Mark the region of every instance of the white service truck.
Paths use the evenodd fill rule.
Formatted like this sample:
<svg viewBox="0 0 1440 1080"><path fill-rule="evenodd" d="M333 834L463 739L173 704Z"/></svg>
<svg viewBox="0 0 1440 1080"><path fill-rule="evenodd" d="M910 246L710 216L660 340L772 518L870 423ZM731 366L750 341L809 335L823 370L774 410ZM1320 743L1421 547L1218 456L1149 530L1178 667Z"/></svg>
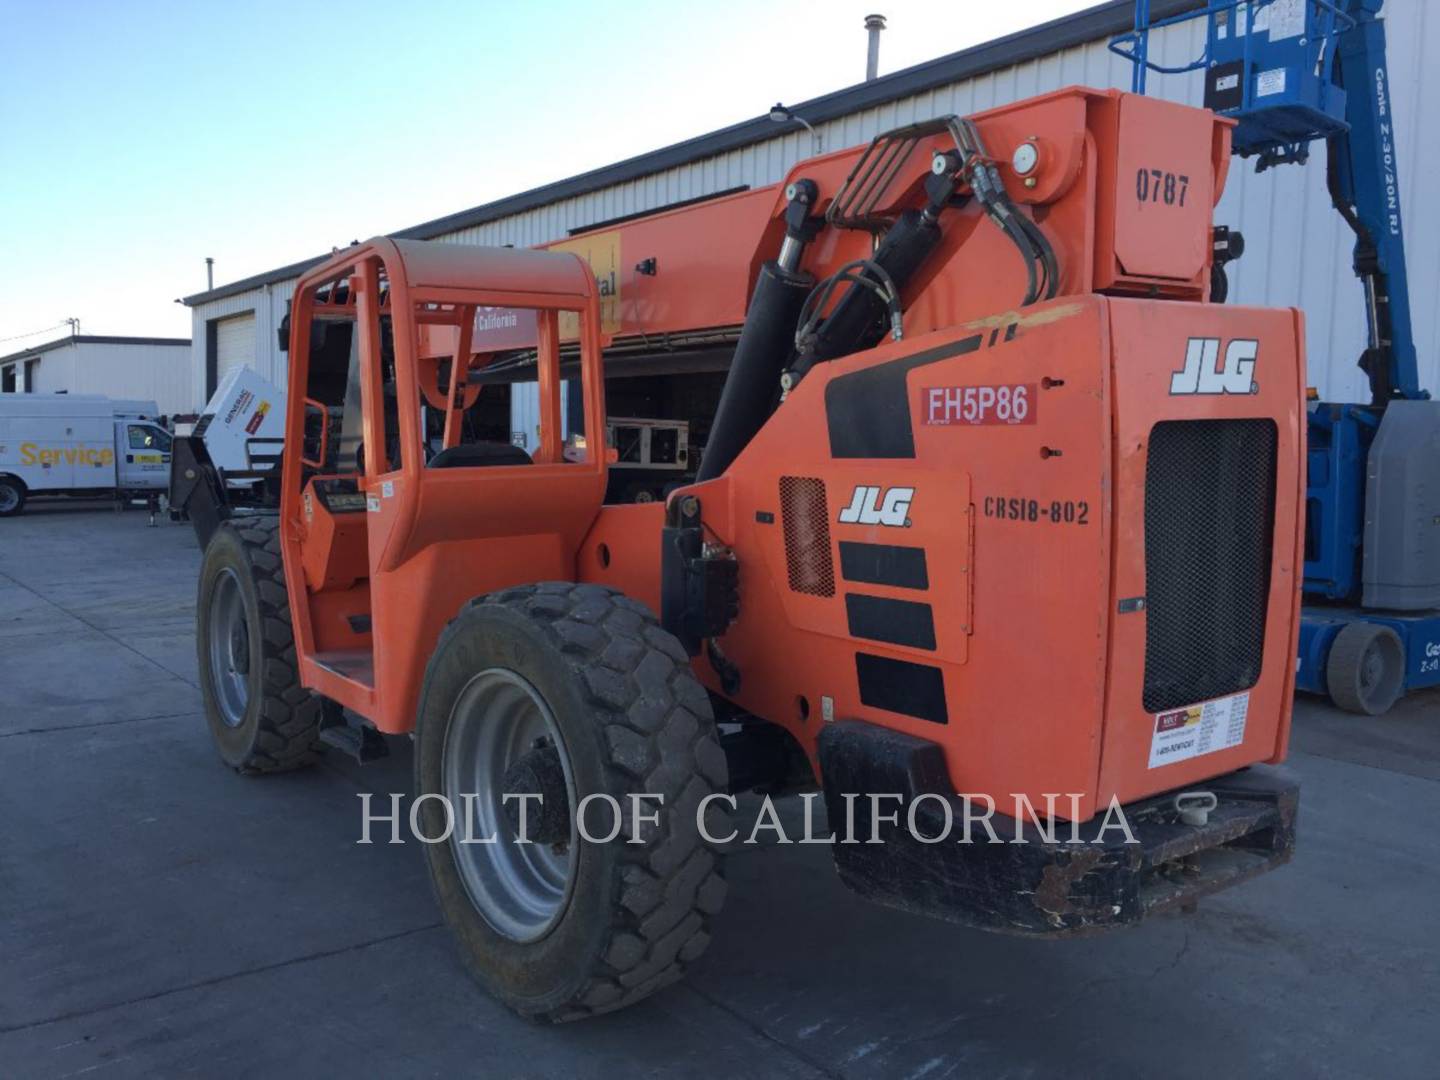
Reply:
<svg viewBox="0 0 1440 1080"><path fill-rule="evenodd" d="M9 393L0 395L0 517L19 515L30 497L63 496L111 496L122 504L129 499L163 493L168 485L172 445L171 436L153 417L159 415L154 401L121 400L92 395Z"/></svg>

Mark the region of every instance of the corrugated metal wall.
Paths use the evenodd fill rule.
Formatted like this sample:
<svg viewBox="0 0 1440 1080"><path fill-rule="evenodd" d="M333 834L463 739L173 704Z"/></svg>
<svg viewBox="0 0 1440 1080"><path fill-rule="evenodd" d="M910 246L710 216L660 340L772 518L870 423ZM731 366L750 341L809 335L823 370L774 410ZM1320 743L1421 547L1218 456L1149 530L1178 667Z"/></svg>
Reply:
<svg viewBox="0 0 1440 1080"><path fill-rule="evenodd" d="M49 393L63 390L75 394L95 394L121 398L155 401L161 413L170 414L189 411L192 405L190 352L182 345L126 344L82 342L42 353L36 369L34 392Z"/></svg>
<svg viewBox="0 0 1440 1080"><path fill-rule="evenodd" d="M74 369L78 347L72 345L51 350L40 355L34 368L32 393L80 392L74 389Z"/></svg>
<svg viewBox="0 0 1440 1080"><path fill-rule="evenodd" d="M193 393L186 410L200 410L207 400L208 326L210 322L253 312L255 316L256 354L255 370L280 388L284 388L288 372L286 354L279 350L277 332L294 289L294 280L273 284L198 306L192 310L192 339L190 359L190 376Z"/></svg>
<svg viewBox="0 0 1440 1080"><path fill-rule="evenodd" d="M1307 166L1275 169L1257 177L1249 164L1236 158L1215 220L1241 229L1247 240L1246 256L1230 268L1232 303L1303 307L1307 316L1311 383L1332 400L1361 400L1368 397L1364 378L1354 365L1364 343L1363 297L1350 269L1351 236L1329 203L1321 154ZM1421 58L1440 54L1440 5L1430 0L1389 0L1385 7L1401 189L1416 336L1423 385L1440 391L1440 210L1423 193L1440 181L1440 140L1422 137L1421 109L1440 107L1440 72ZM563 238L570 229L744 184L758 186L779 181L795 162L815 152L809 134L803 131L442 237L446 242L527 246ZM1131 66L1098 41L820 125L825 149L858 144L893 126L946 113L972 113L1071 84L1130 87ZM294 284L288 282L195 308L194 341L203 384L205 321L226 314L269 307L272 328L260 327L258 368L269 378L283 378L284 362L273 335ZM1203 47L1203 25L1197 21L1156 33L1151 40L1151 57L1170 67L1199 55ZM1149 90L1154 95L1199 105L1201 92L1198 73L1183 77L1152 76Z"/></svg>

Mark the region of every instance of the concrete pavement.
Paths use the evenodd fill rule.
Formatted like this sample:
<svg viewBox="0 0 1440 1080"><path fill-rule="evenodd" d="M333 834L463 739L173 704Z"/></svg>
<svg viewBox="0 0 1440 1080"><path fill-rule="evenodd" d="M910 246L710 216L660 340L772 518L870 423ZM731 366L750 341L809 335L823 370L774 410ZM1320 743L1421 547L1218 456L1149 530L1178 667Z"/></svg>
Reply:
<svg viewBox="0 0 1440 1080"><path fill-rule="evenodd" d="M191 530L95 506L35 505L0 528L0 1076L337 1075L925 1077L1067 1075L1434 1075L1440 1042L1433 1011L1440 996L1440 841L1440 695L1416 696L1383 720L1362 720L1305 700L1297 718L1292 763L1304 780L1299 851L1293 865L1202 904L1198 913L1095 939L1052 943L999 938L873 907L842 889L823 847L741 848L729 862L730 900L707 958L689 981L623 1013L553 1029L523 1022L490 1000L465 977L429 895L418 844L359 846L359 792L410 791L409 742L393 739L390 759L362 769L333 757L307 773L250 780L228 772L213 753L201 716L193 650L193 591L199 556Z"/></svg>

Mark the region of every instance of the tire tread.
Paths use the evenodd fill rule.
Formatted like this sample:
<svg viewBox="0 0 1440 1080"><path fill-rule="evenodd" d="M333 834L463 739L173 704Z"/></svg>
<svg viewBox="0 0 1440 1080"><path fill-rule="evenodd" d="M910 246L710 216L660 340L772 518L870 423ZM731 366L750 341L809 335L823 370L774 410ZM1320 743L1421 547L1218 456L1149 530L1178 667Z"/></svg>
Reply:
<svg viewBox="0 0 1440 1080"><path fill-rule="evenodd" d="M248 775L287 772L313 764L319 753L318 733L323 699L301 686L280 542L279 517L245 517L243 524L229 523L244 550L255 587L260 617L262 696L254 745L235 771Z"/></svg>
<svg viewBox="0 0 1440 1080"><path fill-rule="evenodd" d="M470 600L442 634L441 647L472 609L494 605L510 608L543 629L555 649L575 669L576 683L602 729L607 771L616 790L661 794L672 813L691 821L704 794L726 791L726 769L708 700L693 673L686 653L646 607L614 589L594 584L547 582L504 590ZM646 825L641 844L618 843L621 861L606 940L569 1003L527 1015L544 1022L569 1021L623 1008L682 978L707 945L726 890L720 851L695 829L669 829L664 814L660 826Z"/></svg>

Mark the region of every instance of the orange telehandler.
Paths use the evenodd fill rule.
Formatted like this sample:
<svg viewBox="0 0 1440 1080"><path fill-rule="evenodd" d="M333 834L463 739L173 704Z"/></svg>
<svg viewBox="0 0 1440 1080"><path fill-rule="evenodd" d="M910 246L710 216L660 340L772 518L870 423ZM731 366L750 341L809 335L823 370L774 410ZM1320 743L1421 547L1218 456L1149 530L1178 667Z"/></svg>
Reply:
<svg viewBox="0 0 1440 1080"><path fill-rule="evenodd" d="M1209 112L1122 93L1071 88L973 116L913 124L795 166L785 182L598 228L537 251L378 239L342 250L298 281L288 325L289 405L277 514L231 507L203 461L178 454L205 550L198 595L198 649L209 728L227 765L256 774L301 766L327 743L366 758L384 750L379 733L413 735L419 831L439 903L477 979L521 1014L557 1021L619 1008L676 979L705 948L726 890L720 865L729 791L822 788L844 883L874 900L984 928L1031 935L1069 935L1129 924L1285 862L1293 849L1298 786L1283 769L1293 692L1303 515L1304 345L1300 313L1211 303L1222 267L1212 217L1230 161L1230 123ZM606 413L685 420L700 454L662 502L610 503ZM1005 842L927 842L989 805ZM513 431L509 398L533 383L539 405L536 429Z"/></svg>

